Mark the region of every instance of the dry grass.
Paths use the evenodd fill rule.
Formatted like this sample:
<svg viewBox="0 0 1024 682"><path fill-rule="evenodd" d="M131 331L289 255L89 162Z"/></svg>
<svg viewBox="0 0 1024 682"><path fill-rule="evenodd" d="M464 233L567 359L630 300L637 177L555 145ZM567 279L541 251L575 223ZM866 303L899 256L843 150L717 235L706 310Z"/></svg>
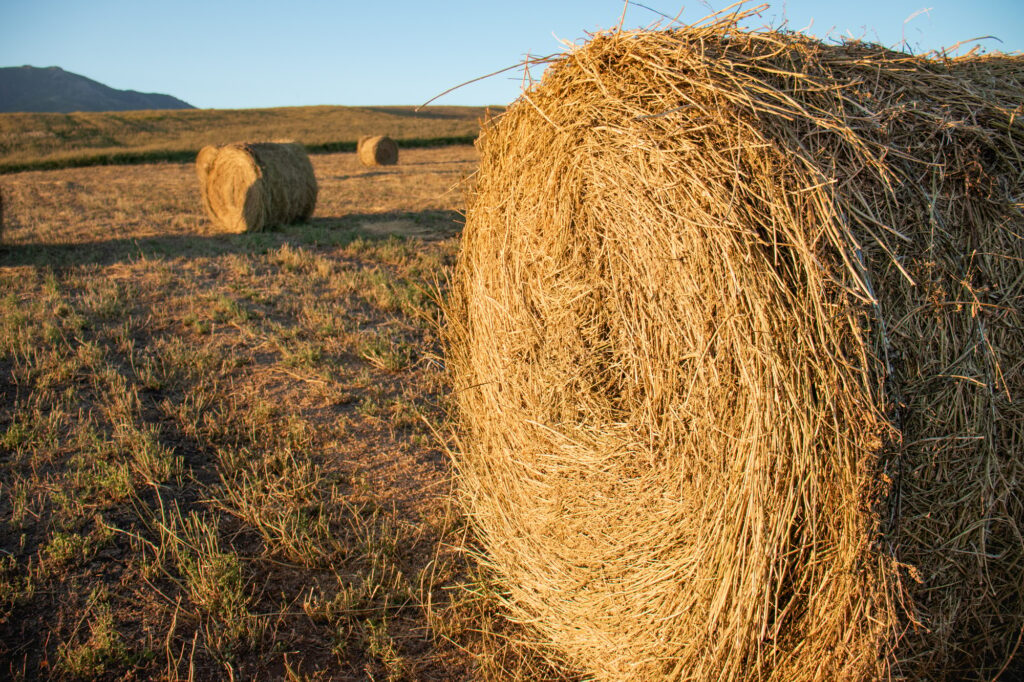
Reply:
<svg viewBox="0 0 1024 682"><path fill-rule="evenodd" d="M487 582L459 548L464 528L447 503L450 471L432 431L442 428L444 395L436 327L439 311L428 292L453 264L462 192L449 189L476 167L472 147L409 151L405 166L385 171L364 170L353 153L313 157L322 196L310 221L275 231L234 235L208 234L191 163L26 172L4 176L8 238L0 257L0 677L7 679L133 679L448 680L513 674L550 677L505 640L510 626L495 614Z"/></svg>
<svg viewBox="0 0 1024 682"><path fill-rule="evenodd" d="M200 198L205 212L209 215L211 210L207 193L207 189L208 177L214 161L218 155L221 145L208 145L201 148L196 156L195 165L196 174L199 184Z"/></svg>
<svg viewBox="0 0 1024 682"><path fill-rule="evenodd" d="M239 140L292 139L301 141L311 151L353 151L361 131L386 130L396 139L407 145L474 137L479 129L479 122L486 109L482 107L431 107L415 113L412 107L347 107L319 106L245 110L205 110L48 114L0 114L0 172L7 168L20 169L167 160L182 161L193 157L201 147L214 144L228 144Z"/></svg>
<svg viewBox="0 0 1024 682"><path fill-rule="evenodd" d="M72 246L100 241L141 240L147 244L175 248L221 244L221 240L205 215L193 163L162 163L135 167L106 166L55 171L30 171L3 176L7 218L5 242L16 247L22 255L63 247L73 253ZM311 159L319 189L317 206L309 225L346 231L359 229L378 237L410 232L424 220L441 231L430 231L450 238L459 225L436 218L462 204L463 192L455 185L476 170L476 154L469 146L407 150L407 163L395 168L365 169L353 153L313 155ZM242 239L258 241L275 237L254 235ZM207 239L190 239L194 235L204 235Z"/></svg>
<svg viewBox="0 0 1024 682"><path fill-rule="evenodd" d="M316 207L317 184L312 165L302 145L294 142L267 142L263 143L237 143L216 147L207 145L196 157L196 169L203 205L214 224L224 231L236 233L261 230L276 226L308 220Z"/></svg>
<svg viewBox="0 0 1024 682"><path fill-rule="evenodd" d="M567 665L603 679L983 679L1024 676L1024 460L1024 228L1022 187L1024 59L999 55L927 60L859 43L827 45L789 33L744 33L727 21L677 30L605 34L553 61L541 81L484 130L477 192L470 203L449 319L449 360L463 422L458 453L462 497L514 618L532 626L535 640Z"/></svg>

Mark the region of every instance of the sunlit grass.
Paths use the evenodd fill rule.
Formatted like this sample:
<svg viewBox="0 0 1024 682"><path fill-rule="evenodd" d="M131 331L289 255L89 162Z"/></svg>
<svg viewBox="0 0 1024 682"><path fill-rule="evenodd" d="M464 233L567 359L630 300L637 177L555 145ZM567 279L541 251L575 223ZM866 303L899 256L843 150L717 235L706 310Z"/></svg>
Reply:
<svg viewBox="0 0 1024 682"><path fill-rule="evenodd" d="M466 529L447 496L452 482L438 437L445 432L445 393L435 290L455 261L458 195L444 192L466 171L468 152L448 148L414 155L409 175L373 176L377 193L342 160L320 157L324 218L264 233L231 236L199 234L173 216L196 220L192 168L166 165L24 173L5 179L12 239L0 253L0 679L394 679L503 679L537 665L508 643L500 613L460 546ZM383 204L383 215L345 209L365 199ZM368 226L414 227L421 236L377 233Z"/></svg>
<svg viewBox="0 0 1024 682"><path fill-rule="evenodd" d="M201 146L245 140L296 139L313 152L355 151L357 138L367 134L386 134L398 140L403 147L434 146L472 141L487 110L481 107L429 107L420 112L413 111L413 107L360 107L317 106L238 110L201 110L51 113L0 113L0 173L21 170L95 165L147 163L162 161L191 161Z"/></svg>

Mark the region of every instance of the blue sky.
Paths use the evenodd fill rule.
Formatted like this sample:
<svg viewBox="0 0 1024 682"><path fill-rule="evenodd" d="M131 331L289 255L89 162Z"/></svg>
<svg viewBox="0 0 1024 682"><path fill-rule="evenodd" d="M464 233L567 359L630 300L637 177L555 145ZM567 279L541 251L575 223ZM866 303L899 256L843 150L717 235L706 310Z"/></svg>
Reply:
<svg viewBox="0 0 1024 682"><path fill-rule="evenodd" d="M58 66L118 88L171 94L201 108L241 108L323 104L419 104L454 85L519 62L526 54L545 55L564 49L557 39L578 40L593 31L617 25L623 10L622 0L518 0L514 2L466 2L349 1L181 0L160 3L143 0L0 0L0 66ZM811 26L808 32L821 37L853 36L892 46L904 42L917 53L992 34L1002 39L981 41L987 51L1024 52L1024 0L843 0L839 2L788 1L775 3L763 13L760 23L778 25L784 18L793 30ZM438 104L506 104L518 95L522 77L513 72L468 85L439 100ZM731 3L711 0L687 4L680 17L689 23ZM657 13L633 4L626 10L626 27L644 26L658 19ZM682 6L659 0L643 0L643 5L674 16Z"/></svg>

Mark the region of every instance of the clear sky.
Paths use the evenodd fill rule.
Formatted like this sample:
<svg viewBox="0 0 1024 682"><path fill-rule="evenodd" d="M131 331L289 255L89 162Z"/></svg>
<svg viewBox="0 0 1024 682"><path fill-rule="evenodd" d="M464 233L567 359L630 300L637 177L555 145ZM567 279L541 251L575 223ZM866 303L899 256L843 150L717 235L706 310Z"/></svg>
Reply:
<svg viewBox="0 0 1024 682"><path fill-rule="evenodd" d="M526 55L547 55L564 49L558 39L575 41L591 32L617 25L623 10L623 0L408 1L226 0L0 0L0 66L58 66L120 89L171 94L201 108L242 108L323 104L363 105L419 104L450 87L519 62ZM902 42L918 53L987 34L1001 38L980 42L989 51L1024 52L1024 0L790 0L776 3L763 12L760 24L778 25L786 19L789 28L836 39L848 35L895 47ZM483 105L508 103L518 95L522 75L510 72L464 87L439 100L439 104ZM689 23L731 3L720 0L687 3L680 18ZM644 26L660 18L649 9L633 4L626 13L626 27ZM682 6L661 0L642 0L645 6L675 16Z"/></svg>

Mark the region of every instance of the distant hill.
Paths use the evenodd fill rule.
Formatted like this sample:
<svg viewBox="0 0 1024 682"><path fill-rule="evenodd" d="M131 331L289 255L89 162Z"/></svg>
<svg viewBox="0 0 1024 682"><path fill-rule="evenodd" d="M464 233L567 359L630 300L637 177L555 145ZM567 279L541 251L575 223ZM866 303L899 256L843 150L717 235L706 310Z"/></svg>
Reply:
<svg viewBox="0 0 1024 682"><path fill-rule="evenodd" d="M131 90L117 90L83 76L65 71L58 67L41 68L29 66L0 68L0 112L52 112L57 113L144 110L195 109L192 105L166 94L144 93Z"/></svg>

